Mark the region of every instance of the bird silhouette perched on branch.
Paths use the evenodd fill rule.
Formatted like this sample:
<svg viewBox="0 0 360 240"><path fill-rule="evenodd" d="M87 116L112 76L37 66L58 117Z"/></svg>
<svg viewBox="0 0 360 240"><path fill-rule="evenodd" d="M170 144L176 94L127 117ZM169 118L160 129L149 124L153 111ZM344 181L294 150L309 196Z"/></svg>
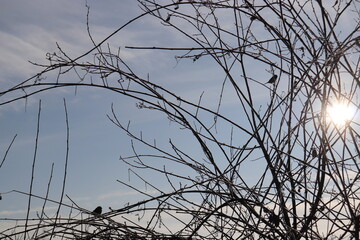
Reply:
<svg viewBox="0 0 360 240"><path fill-rule="evenodd" d="M277 75L273 75L269 80L270 81L266 82L272 84L276 82L274 81L276 81L278 76Z"/></svg>
<svg viewBox="0 0 360 240"><path fill-rule="evenodd" d="M103 207L99 206L95 208L92 212L93 215L100 215L102 212L102 208Z"/></svg>

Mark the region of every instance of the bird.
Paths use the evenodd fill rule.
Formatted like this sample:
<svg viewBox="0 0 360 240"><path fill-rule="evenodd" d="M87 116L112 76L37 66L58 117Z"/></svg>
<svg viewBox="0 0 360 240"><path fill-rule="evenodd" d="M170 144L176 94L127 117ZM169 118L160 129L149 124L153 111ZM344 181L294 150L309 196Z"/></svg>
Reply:
<svg viewBox="0 0 360 240"><path fill-rule="evenodd" d="M171 14L168 14L167 19L166 17L165 22L169 22L171 17Z"/></svg>
<svg viewBox="0 0 360 240"><path fill-rule="evenodd" d="M317 152L315 148L312 148L312 157L315 158L318 156Z"/></svg>
<svg viewBox="0 0 360 240"><path fill-rule="evenodd" d="M275 83L275 81L276 81L278 76L277 75L273 75L269 80L267 83Z"/></svg>
<svg viewBox="0 0 360 240"><path fill-rule="evenodd" d="M95 208L92 212L93 215L100 215L102 212L102 208L103 207L99 206Z"/></svg>

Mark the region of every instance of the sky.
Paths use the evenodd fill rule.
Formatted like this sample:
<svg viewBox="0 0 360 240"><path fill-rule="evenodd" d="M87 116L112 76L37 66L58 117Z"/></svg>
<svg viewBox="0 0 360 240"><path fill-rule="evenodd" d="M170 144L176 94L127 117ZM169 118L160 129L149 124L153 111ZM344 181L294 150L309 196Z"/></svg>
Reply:
<svg viewBox="0 0 360 240"><path fill-rule="evenodd" d="M111 103L119 102L119 97L103 91L88 89L83 91L79 89L75 96L74 89L65 89L55 92L42 94L1 107L0 112L0 150L2 158L13 137L17 136L0 171L0 190L2 197L0 204L0 217L11 217L14 213L22 215L26 212L27 196L16 193L6 193L12 190L28 192L33 159L39 101L41 98L41 109L40 132L34 179L34 194L42 195L46 192L52 164L55 164L50 195L55 199L59 199L65 161L66 145L66 130L63 98L65 97L69 115L70 135L70 153L67 177L66 193L83 208L91 210L99 205L116 207L121 207L132 198L134 191L122 187L116 180L128 181L128 168L118 160L121 155L131 154L129 138L109 121L105 115L111 113ZM36 73L40 68L32 66L28 61L44 63L46 53L56 51L56 42L74 56L81 54L92 46L86 31L86 1L60 1L53 0L19 1L1 1L0 16L0 50L1 54L0 65L0 80L1 90L20 82ZM140 13L136 1L109 1L105 4L95 1L87 1L90 8L90 22L94 32L93 36L99 40L106 36L120 25ZM121 111L129 113L126 121L131 120L134 127L145 128L159 119L147 113L143 119L135 106L135 102L121 97ZM143 35L152 33L140 30L140 26L134 26L134 29L128 31L126 36L121 37L120 46L132 41L142 41ZM41 205L35 201L31 206L37 210ZM144 61L150 62L149 56L144 56Z"/></svg>
<svg viewBox="0 0 360 240"><path fill-rule="evenodd" d="M5 105L0 106L0 162L15 135L16 137L8 154L0 169L0 218L20 217L26 214L28 196L11 190L28 192L33 163L39 106L41 99L41 110L38 147L35 161L33 194L44 196L51 178L50 198L58 200L61 193L66 155L66 123L64 105L65 98L70 130L70 144L65 193L81 207L90 210L99 205L106 210L110 207L114 209L122 207L129 202L143 200L143 196L117 182L119 180L136 185L141 189L153 191L128 171L129 167L118 158L133 155L131 138L108 119L113 104L120 120L125 124L129 121L134 132L142 135L147 139L156 139L157 144L169 149L169 139L177 143L184 149L200 156L201 152L187 132L179 131L179 126L169 122L166 116L144 109L138 109L136 105L137 101L108 91L88 88L64 88L43 93ZM129 20L142 13L136 0L77 1L69 0L0 0L0 92L36 74L41 69L28 62L45 63L46 53L57 52L56 44L73 57L79 56L92 47L86 28L87 3L90 8L90 30L96 42L100 41ZM113 50L120 46L122 55L135 71L145 77L149 76L187 99L197 102L199 96L205 91L203 103L216 109L219 92L223 77L212 62L201 58L194 64L191 59L178 61L174 58L174 54L165 51L137 50L126 49L125 46L146 46L185 47L194 46L189 40L157 19L146 17L135 22L108 41ZM224 109L240 119L233 110L232 92L228 92L223 101ZM169 188L163 178L144 171L144 177L152 180L164 188ZM269 79L270 73L255 66L248 71L262 79ZM252 98L260 102L268 98L270 92L266 89L257 91ZM34 200L31 205L33 214L40 210L43 202ZM256 176L256 171L251 171L245 166L244 178ZM230 136L230 129L223 128L224 136ZM139 144L133 143L138 150L148 150ZM258 162L253 160L251 169L256 169ZM161 166L165 163L159 160L153 164ZM177 166L168 166L170 171L175 170ZM70 203L66 196L63 201ZM53 166L53 175L49 175Z"/></svg>
<svg viewBox="0 0 360 240"><path fill-rule="evenodd" d="M116 180L126 181L143 188L147 187L129 173L129 167L119 160L120 156L128 156L133 154L130 138L107 118L113 104L124 124L131 120L132 129L149 139L156 138L157 144L169 146L169 138L188 149L194 148L186 133L179 133L178 126L169 123L166 116L149 111L136 108L136 101L103 90L89 89L76 89L71 88L42 93L24 100L20 100L0 107L0 154L1 160L15 135L15 140L0 170L0 191L2 198L0 202L0 218L25 216L28 197L12 190L29 192L34 153L39 102L41 99L41 110L38 149L35 164L33 194L44 196L48 187L52 165L53 173L51 179L50 198L59 199L63 180L66 149L66 123L64 105L65 98L69 117L70 137L70 146L65 193L81 207L90 210L100 205L105 209L122 207L128 202L140 200L144 198L132 190L119 184ZM40 0L31 1L13 0L2 0L0 11L0 90L4 90L36 74L41 69L28 62L45 63L46 53L57 52L56 43L74 57L86 52L92 45L87 33L86 24L87 4L90 8L90 29L95 41L99 41L132 18L142 13L136 1L130 0L115 1L111 0L104 1ZM123 46L189 46L189 42L178 33L167 28L159 21L152 18L144 18L130 26L110 40L111 47L121 47L122 55L138 73L158 79L166 86L177 91L187 98L196 102L206 85L207 104L216 106L217 102L212 100L218 93L218 84L214 85L217 74L210 62L199 60L195 66L191 60L178 62L173 55L166 52L157 52L156 57L152 51L127 50ZM31 205L32 213L40 210L42 202L34 200ZM144 174L154 180L158 177ZM136 142L135 147L142 149ZM164 182L159 180L159 186Z"/></svg>

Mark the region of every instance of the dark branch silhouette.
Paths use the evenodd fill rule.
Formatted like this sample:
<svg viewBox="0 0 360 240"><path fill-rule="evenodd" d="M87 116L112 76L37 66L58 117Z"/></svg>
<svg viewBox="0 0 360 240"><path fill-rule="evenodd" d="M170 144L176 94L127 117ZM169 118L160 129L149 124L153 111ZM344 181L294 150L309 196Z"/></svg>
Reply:
<svg viewBox="0 0 360 240"><path fill-rule="evenodd" d="M16 239L20 236L33 239L44 239L60 237L67 239L337 239L359 239L360 194L359 121L350 118L344 125L337 125L328 117L327 107L337 102L344 102L358 108L359 68L359 53L360 45L357 1L338 1L334 3L320 0L298 1L180 1L138 0L144 13L126 23L98 43L92 39L88 24L88 34L94 46L83 55L73 58L58 45L57 53L47 53L48 64L34 64L43 68L38 74L7 90L0 93L0 106L43 92L66 87L101 88L135 100L139 109L154 111L167 117L170 122L179 125L179 131L188 132L189 141L196 143L197 153L190 152L170 138L168 148L133 132L131 124L119 116L113 105L108 118L114 125L126 133L132 141L143 144L150 152L141 152L132 144L134 154L120 159L130 167L129 173L153 189L153 193L145 192L139 187L120 180L118 182L144 195L147 199L104 212L98 206L88 218L49 216L43 211L38 220L26 218L24 228L20 218L14 227L1 233L3 239ZM202 93L195 101L167 87L156 79L141 76L122 58L121 51L107 46L106 41L144 16L153 16L162 26L177 31L192 42L194 46L125 46L131 51L152 50L154 55L162 51L172 52L178 61L190 61L195 65L201 60L215 63L222 78L218 80L218 92L216 104L207 104ZM165 190L141 174L147 169L164 177L170 187ZM28 197L52 201L73 211L84 211L75 204L68 207L61 201L33 195L30 189ZM351 22L345 31L340 22L350 16ZM151 159L165 160L166 165L160 168ZM58 72L57 79L45 77L51 72ZM74 74L80 78L75 81L65 76ZM84 61L89 56L93 56L93 62ZM263 76L272 76L267 83ZM126 219L126 224L118 219Z"/></svg>

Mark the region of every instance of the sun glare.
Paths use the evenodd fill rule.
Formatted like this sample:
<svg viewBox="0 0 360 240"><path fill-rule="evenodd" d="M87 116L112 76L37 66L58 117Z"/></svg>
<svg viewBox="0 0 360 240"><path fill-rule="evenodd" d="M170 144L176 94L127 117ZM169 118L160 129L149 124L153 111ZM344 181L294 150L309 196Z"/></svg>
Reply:
<svg viewBox="0 0 360 240"><path fill-rule="evenodd" d="M342 102L338 102L331 105L327 107L327 113L329 120L333 122L335 125L339 126L343 126L355 116L355 108L352 106L348 104Z"/></svg>

